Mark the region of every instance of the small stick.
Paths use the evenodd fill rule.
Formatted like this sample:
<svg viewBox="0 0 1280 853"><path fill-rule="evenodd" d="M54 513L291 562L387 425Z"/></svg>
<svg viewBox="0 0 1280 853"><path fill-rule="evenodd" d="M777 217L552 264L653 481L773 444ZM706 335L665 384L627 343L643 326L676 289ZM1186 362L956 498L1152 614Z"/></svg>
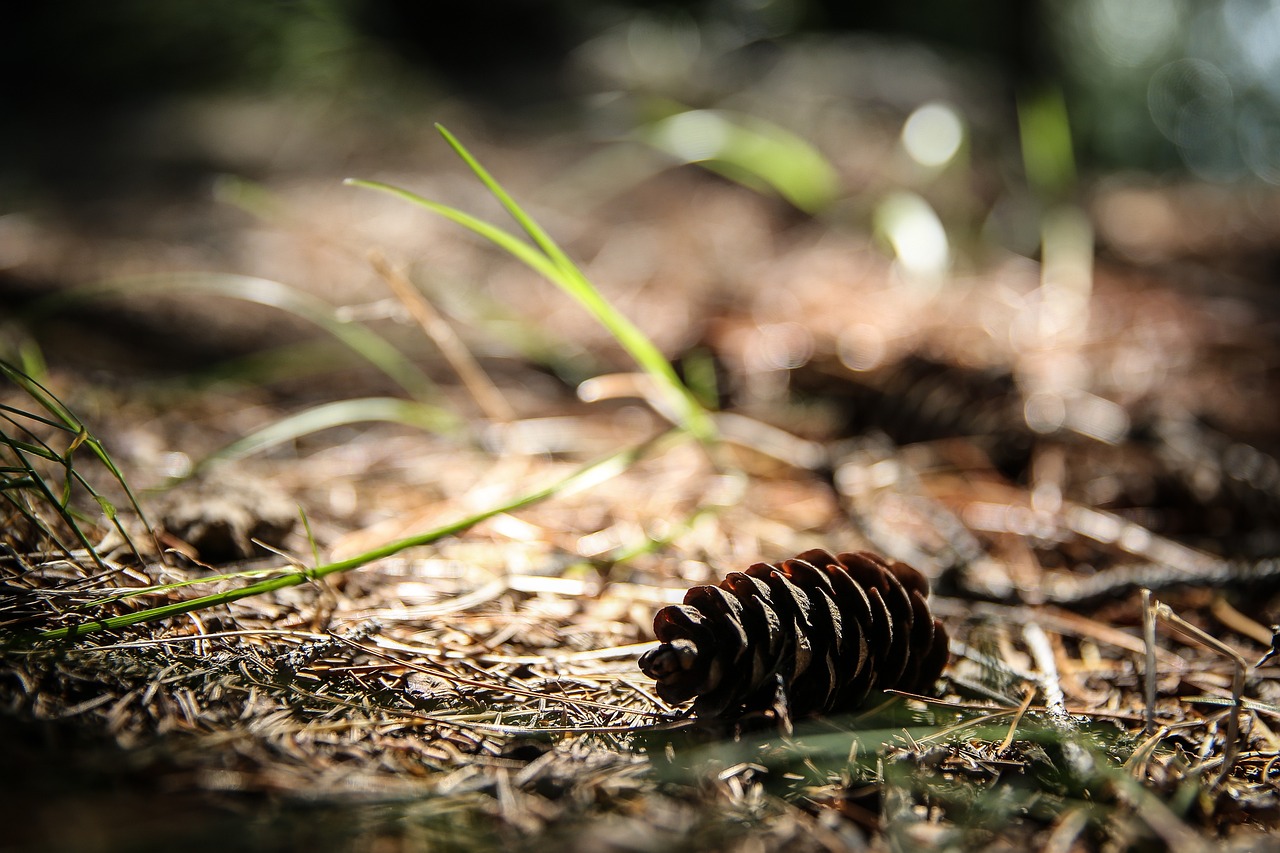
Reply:
<svg viewBox="0 0 1280 853"><path fill-rule="evenodd" d="M1015 713L1007 734L997 749L997 755L1004 755L1011 746L1014 740L1018 726L1031 704L1035 696L1035 688L1028 686L1022 703Z"/></svg>
<svg viewBox="0 0 1280 853"><path fill-rule="evenodd" d="M1039 672L1039 681L1050 716L1059 724L1070 724L1070 716L1065 709L1065 699L1061 686L1055 656L1047 636L1038 623L1033 621L1025 624L1023 632L1024 637Z"/></svg>
<svg viewBox="0 0 1280 853"><path fill-rule="evenodd" d="M1125 762L1124 767L1129 770L1135 778L1140 778L1145 774L1147 765L1156 747L1170 732L1170 726L1160 726L1158 730L1137 747Z"/></svg>
<svg viewBox="0 0 1280 853"><path fill-rule="evenodd" d="M1143 588L1142 593L1143 623L1143 635L1145 650L1144 683L1145 693L1144 732L1150 734L1155 728L1156 674L1155 611L1152 605L1152 595L1149 589Z"/></svg>
<svg viewBox="0 0 1280 853"><path fill-rule="evenodd" d="M1211 612L1216 619L1226 627L1238 634L1248 637L1265 646L1271 646L1274 638L1274 629L1270 630L1235 609L1223 596L1219 595L1211 606Z"/></svg>
<svg viewBox="0 0 1280 853"><path fill-rule="evenodd" d="M439 349L489 420L499 423L507 423L515 419L514 410L476 361L451 327L428 300L401 272L390 265L382 254L375 249L368 253L369 263Z"/></svg>
<svg viewBox="0 0 1280 853"><path fill-rule="evenodd" d="M1144 600L1150 603L1150 609L1156 617L1187 636L1231 659L1235 665L1232 683L1232 697L1233 705L1228 718L1225 753L1223 759L1223 768L1215 784L1220 784L1232 772L1239 748L1239 715L1244 710L1243 691L1247 664L1239 652L1180 617L1166 604L1151 599L1149 590L1144 590Z"/></svg>

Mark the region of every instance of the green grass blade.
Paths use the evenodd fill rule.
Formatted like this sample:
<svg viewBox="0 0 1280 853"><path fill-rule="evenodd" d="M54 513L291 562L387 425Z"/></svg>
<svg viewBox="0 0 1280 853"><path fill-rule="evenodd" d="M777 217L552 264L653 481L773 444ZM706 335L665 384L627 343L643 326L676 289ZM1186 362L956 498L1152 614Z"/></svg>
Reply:
<svg viewBox="0 0 1280 853"><path fill-rule="evenodd" d="M67 559L71 559L72 546L63 541L59 535L33 507L30 502L47 506L57 515L76 540L78 548L84 549L100 569L106 568L87 537L66 505L54 494L47 480L30 462L26 455L15 446L10 436L0 430L0 446L7 447L15 462L14 473L23 472L21 477L4 479L0 492L8 503L31 524L35 527L48 542Z"/></svg>
<svg viewBox="0 0 1280 853"><path fill-rule="evenodd" d="M49 461L61 461L62 457L52 449L5 436L4 443L15 450L23 454L37 457Z"/></svg>
<svg viewBox="0 0 1280 853"><path fill-rule="evenodd" d="M453 134L437 122L435 126L439 133L521 227L540 250L560 269L567 273L576 272L577 267L541 226L518 205L515 201Z"/></svg>
<svg viewBox="0 0 1280 853"><path fill-rule="evenodd" d="M340 320L333 306L319 298L279 282L250 276L209 273L188 273L175 275L159 275L117 280L71 290L39 301L27 312L26 319L30 322L80 302L112 296L154 292L172 293L178 288L268 306L297 316L323 329L387 375L415 399L426 401L436 396L435 384L403 354L387 341L362 324Z"/></svg>
<svg viewBox="0 0 1280 853"><path fill-rule="evenodd" d="M18 368L0 358L0 374L18 386L52 418L6 406L0 409L0 418L33 440L25 441L0 428L0 444L6 446L29 480L26 490L55 511L98 566L102 567L101 559L78 523L70 502L77 485L96 502L112 527L116 529L138 557L138 550L119 518L113 503L95 489L75 463L75 453L83 447L104 467L121 488L144 526L151 527L141 506L123 474L98 438L92 435L82 421L47 388ZM26 427L23 423L36 423L74 434L65 451L58 452ZM47 479L30 463L29 456L60 464L63 480L59 495L55 495ZM38 525L44 535L65 551L66 547L41 520ZM24 512L25 517L34 520L38 517L33 513Z"/></svg>
<svg viewBox="0 0 1280 853"><path fill-rule="evenodd" d="M349 178L343 182L348 185L376 190L389 194L438 214L462 226L493 243L545 277L554 280L558 273L558 269L552 260L511 233L469 214L446 205L432 201L402 188L376 181Z"/></svg>
<svg viewBox="0 0 1280 853"><path fill-rule="evenodd" d="M56 418L56 422L41 418L37 418L41 423L78 433L83 430L83 425L75 415L66 407L46 388L30 376L8 362L0 359L0 373L18 386L47 412ZM33 417L27 413L10 408L10 410L27 417Z"/></svg>
<svg viewBox="0 0 1280 853"><path fill-rule="evenodd" d="M1076 170L1070 128L1065 99L1061 90L1049 89L1018 99L1018 118L1024 166L1028 182L1041 198L1052 200L1067 197L1076 182Z"/></svg>
<svg viewBox="0 0 1280 853"><path fill-rule="evenodd" d="M565 478L475 514L420 534L396 541L348 559L275 577L243 587L122 615L44 632L37 636L42 640L72 640L93 632L123 628L211 607L297 585L338 573L355 569L413 547L423 546L464 531L494 516L519 510L557 495L568 495L604 481L623 472L641 457L680 434L669 432L641 445L621 451L580 468Z"/></svg>
<svg viewBox="0 0 1280 853"><path fill-rule="evenodd" d="M312 560L315 565L320 565L320 546L304 508L299 506L299 515L305 531L307 540L311 547L312 551Z"/></svg>
<svg viewBox="0 0 1280 853"><path fill-rule="evenodd" d="M62 430L73 431L60 421L51 420L35 413L12 406L0 404L0 415L12 422L14 417L42 424L49 427ZM0 360L0 366L4 366L4 362ZM0 373L4 368L0 367Z"/></svg>
<svg viewBox="0 0 1280 853"><path fill-rule="evenodd" d="M76 611L82 611L142 596L150 596L179 590L195 586L209 585L230 581L274 577L299 572L295 566L276 566L267 568L244 569L231 572L209 574L174 582L115 590L104 596L79 603L70 609Z"/></svg>
<svg viewBox="0 0 1280 853"><path fill-rule="evenodd" d="M214 461L241 458L312 433L335 427L374 421L399 423L433 432L447 431L454 423L452 414L440 408L421 403L394 398L359 398L323 404L294 414L276 421L264 428L244 437L212 454L196 466L197 470Z"/></svg>
<svg viewBox="0 0 1280 853"><path fill-rule="evenodd" d="M696 163L756 190L770 189L807 214L817 214L836 201L839 182L838 174L828 160L806 141L777 125L755 117L718 110L685 110L656 121L640 134L644 142L682 163Z"/></svg>
<svg viewBox="0 0 1280 853"><path fill-rule="evenodd" d="M386 192L443 216L489 240L555 284L580 304L605 327L655 383L678 423L701 441L713 441L717 433L712 419L679 379L668 360L645 334L610 303L546 233L483 168L464 146L443 127L437 126L442 135L535 243L531 245L505 230L463 212L396 187L372 181L348 179L348 184Z"/></svg>
<svg viewBox="0 0 1280 853"><path fill-rule="evenodd" d="M716 432L710 417L680 380L668 360L644 333L605 298L580 269L536 221L527 214L466 148L445 128L437 123L437 129L449 144L559 271L559 275L546 275L550 280L578 302L602 324L655 382L676 414L677 421L702 441L714 440Z"/></svg>

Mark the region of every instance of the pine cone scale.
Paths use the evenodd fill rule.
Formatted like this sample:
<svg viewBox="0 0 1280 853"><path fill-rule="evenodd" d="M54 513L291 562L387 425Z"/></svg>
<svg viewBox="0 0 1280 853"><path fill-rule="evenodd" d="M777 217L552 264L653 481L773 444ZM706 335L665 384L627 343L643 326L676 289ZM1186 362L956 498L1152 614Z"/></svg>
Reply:
<svg viewBox="0 0 1280 853"><path fill-rule="evenodd" d="M768 585L739 571L728 575L722 585L735 595L743 605L744 625L748 634L753 640L753 651L751 657L751 683L760 684L772 674L773 662L781 658L784 635L781 629L782 621L777 611L764 602L769 593Z"/></svg>
<svg viewBox="0 0 1280 853"><path fill-rule="evenodd" d="M809 589L810 613L812 628L813 661L803 676L796 679L791 692L792 711L799 717L827 706L840 683L839 662L849 660L843 653L845 637L842 615L832 595L833 590L827 576L809 563L798 558L782 563L782 573L798 587Z"/></svg>
<svg viewBox="0 0 1280 853"><path fill-rule="evenodd" d="M813 626L810 618L811 606L808 596L788 579L765 564L755 564L747 570L747 575L762 579L770 593L769 602L778 612L783 624L783 636L793 641L791 655L779 658L772 672L787 671L782 672L788 684L793 683L810 665L812 658L812 646Z"/></svg>
<svg viewBox="0 0 1280 853"><path fill-rule="evenodd" d="M912 624L914 619L910 598L905 588L888 564L877 556L864 552L856 554L840 554L839 559L851 568L850 575L865 587L872 602L873 624L882 632L872 637L873 655L877 650L877 669L885 683L896 683L901 679L907 663ZM898 563L921 581L927 590L927 582L914 568Z"/></svg>
<svg viewBox="0 0 1280 853"><path fill-rule="evenodd" d="M913 649L930 649L933 643L935 628L927 603L923 597L913 591L910 595L910 602L912 609L912 626L909 647ZM922 673L922 658L918 656L911 656L901 678L903 689L912 690L917 687Z"/></svg>

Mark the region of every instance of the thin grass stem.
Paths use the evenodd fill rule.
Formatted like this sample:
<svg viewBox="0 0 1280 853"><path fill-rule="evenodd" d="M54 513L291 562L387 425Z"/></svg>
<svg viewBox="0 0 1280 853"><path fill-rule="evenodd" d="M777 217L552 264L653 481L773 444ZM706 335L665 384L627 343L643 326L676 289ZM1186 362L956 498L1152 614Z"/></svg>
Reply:
<svg viewBox="0 0 1280 853"><path fill-rule="evenodd" d="M293 572L243 587L121 615L47 631L37 635L40 640L72 640L90 633L127 627L213 607L312 581L334 574L352 570L411 548L429 544L463 531L494 516L519 510L557 495L566 495L616 476L653 449L680 435L676 432L669 432L636 447L629 448L582 467L561 480L480 512L421 534L402 539L347 559L305 570Z"/></svg>
<svg viewBox="0 0 1280 853"><path fill-rule="evenodd" d="M653 378L681 426L705 444L715 440L716 428L708 413L679 379L670 363L657 347L633 322L610 303L536 221L526 213L465 147L444 127L436 125L442 136L533 241L532 245L501 228L450 206L429 200L401 188L374 181L347 179L347 184L385 192L445 217L495 244L563 290L600 322L645 372Z"/></svg>
<svg viewBox="0 0 1280 853"><path fill-rule="evenodd" d="M437 390L433 382L391 343L362 324L339 319L333 306L317 297L279 282L252 276L205 273L187 273L176 275L158 275L116 280L71 290L39 301L27 311L26 320L32 322L81 302L112 296L157 292L173 293L175 287L272 307L301 318L324 330L383 372L416 400L426 401L437 396Z"/></svg>
<svg viewBox="0 0 1280 853"><path fill-rule="evenodd" d="M368 256L370 264L446 359L487 418L493 422L504 423L516 419L514 410L452 328L420 290L413 285L404 274L391 266L380 252L372 249Z"/></svg>

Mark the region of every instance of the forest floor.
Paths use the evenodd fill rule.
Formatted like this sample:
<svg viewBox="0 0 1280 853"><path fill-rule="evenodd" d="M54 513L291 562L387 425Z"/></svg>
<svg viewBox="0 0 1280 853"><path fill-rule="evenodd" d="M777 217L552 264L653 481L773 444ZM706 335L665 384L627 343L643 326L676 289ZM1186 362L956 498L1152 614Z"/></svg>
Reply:
<svg viewBox="0 0 1280 853"><path fill-rule="evenodd" d="M1280 669L1267 661L1280 588L1280 295L1274 288L1277 196L1194 186L1099 182L1068 207L1044 263L978 241L975 218L953 226L955 262L944 279L909 275L867 226L878 173L862 160L832 159L850 193L821 217L691 166L654 171L648 159L564 138L505 140L455 120L452 127L622 313L659 347L710 414L716 436L699 440L672 423L669 401L589 314L539 276L450 222L386 196L340 184L346 175L383 180L497 221L501 208L427 129L391 159L381 149L306 172L261 167L258 183L221 181L217 196L133 194L55 217L0 222L6 358L24 363L88 430L71 434L17 381L1 387L6 436L57 450L40 475L83 501L81 475L119 510L119 530L81 503L84 544L43 504L12 500L0 541L0 606L5 850L323 849L822 850L892 849L1125 850L1259 849L1280 824ZM931 606L951 635L951 662L932 696L883 694L856 713L744 726L695 720L660 699L636 660L653 642L653 615L695 585L812 549L874 551L915 566L932 581ZM277 588L127 625L128 615L281 579ZM84 438L100 439L138 499L138 515ZM933 186L950 227L974 190ZM868 130L862 156L891 163L892 133ZM464 380L441 351L458 344L480 371ZM357 326L384 342L373 350L333 331ZM362 559L415 536L421 544ZM302 574L349 559L350 570Z"/></svg>

